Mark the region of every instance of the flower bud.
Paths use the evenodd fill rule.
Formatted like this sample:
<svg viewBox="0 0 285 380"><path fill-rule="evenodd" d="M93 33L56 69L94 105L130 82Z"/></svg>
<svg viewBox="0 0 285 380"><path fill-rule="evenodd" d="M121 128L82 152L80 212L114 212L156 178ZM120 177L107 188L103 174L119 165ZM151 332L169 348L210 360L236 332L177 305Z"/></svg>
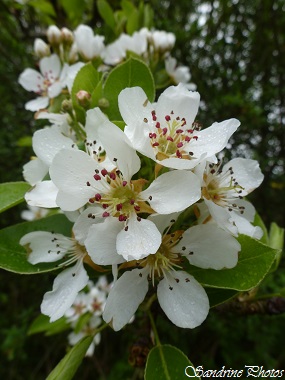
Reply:
<svg viewBox="0 0 285 380"><path fill-rule="evenodd" d="M100 100L99 98L98 105L100 109L105 109L109 107L109 101L105 98L101 98Z"/></svg>
<svg viewBox="0 0 285 380"><path fill-rule="evenodd" d="M71 46L74 41L74 37L73 34L68 28L64 27L61 30L62 42L67 45L69 45Z"/></svg>
<svg viewBox="0 0 285 380"><path fill-rule="evenodd" d="M78 104L84 108L87 109L89 108L91 100L91 94L84 90L79 90L81 91L77 92L76 97Z"/></svg>
<svg viewBox="0 0 285 380"><path fill-rule="evenodd" d="M63 101L61 105L61 109L65 112L68 113L72 111L72 101L67 99L63 100Z"/></svg>
<svg viewBox="0 0 285 380"><path fill-rule="evenodd" d="M42 58L50 55L50 49L49 45L46 44L42 39L36 38L34 42L34 50L35 54L38 58Z"/></svg>
<svg viewBox="0 0 285 380"><path fill-rule="evenodd" d="M62 39L62 34L59 28L55 25L51 25L47 30L47 38L50 44L53 45L57 46L61 43Z"/></svg>

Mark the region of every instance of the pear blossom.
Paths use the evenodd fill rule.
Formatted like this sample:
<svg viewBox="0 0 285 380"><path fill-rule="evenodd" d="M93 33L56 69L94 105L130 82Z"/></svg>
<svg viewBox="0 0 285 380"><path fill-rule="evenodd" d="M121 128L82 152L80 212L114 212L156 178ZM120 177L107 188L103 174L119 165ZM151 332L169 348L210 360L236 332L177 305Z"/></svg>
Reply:
<svg viewBox="0 0 285 380"><path fill-rule="evenodd" d="M166 71L170 77L171 79L175 84L184 83L189 90L193 91L196 89L196 85L193 83L189 83L191 76L190 72L189 67L185 66L179 66L177 65L177 61L174 57L168 56L165 60L165 67Z"/></svg>
<svg viewBox="0 0 285 380"><path fill-rule="evenodd" d="M97 329L95 328L99 327L102 321L101 318L100 318L96 316L92 316L86 325L78 332L77 333L73 331L68 336L68 341L71 346L73 346L77 344L83 337L88 336L93 333ZM96 344L97 346L100 342L101 338L101 334L97 333L94 337L94 338L86 352L85 356L89 356L88 357L92 356L95 350Z"/></svg>
<svg viewBox="0 0 285 380"><path fill-rule="evenodd" d="M193 92L188 90L185 84L180 83L178 86L172 86L166 89L160 96L156 104L151 104L143 90L139 87L125 88L119 95L119 109L126 126L124 131L131 142L133 147L141 153L152 159L161 165L175 169L192 169L203 160L214 155L224 149L230 137L236 130L240 123L235 119L230 119L219 123L215 123L207 129L201 131L200 125L194 122L198 110L200 97L199 92Z"/></svg>
<svg viewBox="0 0 285 380"><path fill-rule="evenodd" d="M34 42L34 51L37 57L42 58L50 55L50 49L49 45L46 44L42 39L38 38L36 38Z"/></svg>
<svg viewBox="0 0 285 380"><path fill-rule="evenodd" d="M236 265L240 248L240 244L229 234L214 224L193 226L183 233L181 231L169 232L170 227L175 221L176 214L168 215L153 215L149 217L156 225L162 235L162 243L155 254L151 254L141 260L137 260L132 264L138 268L124 272L114 285L109 294L103 314L103 318L107 323L111 323L115 331L120 330L129 320L145 297L148 290L149 279L154 287L158 280L157 291L158 302L169 319L179 327L193 328L201 324L207 316L209 309L209 302L206 293L201 285L190 275L182 270L182 258L186 257L191 264L199 267L215 269L232 268ZM96 262L95 252L92 259ZM112 254L115 258L115 249Z"/></svg>
<svg viewBox="0 0 285 380"><path fill-rule="evenodd" d="M47 38L50 44L53 45L57 46L58 45L62 42L62 34L60 29L55 25L50 25L47 30Z"/></svg>
<svg viewBox="0 0 285 380"><path fill-rule="evenodd" d="M93 30L89 26L81 24L76 29L74 32L77 49L80 54L84 59L88 61L100 56L105 47L104 44L104 36L94 35Z"/></svg>
<svg viewBox="0 0 285 380"><path fill-rule="evenodd" d="M140 217L140 213L154 213L167 214L183 210L200 199L201 191L199 181L193 173L185 171L174 171L162 174L156 179L144 191L145 180L132 180L133 175L140 169L140 160L124 133L116 126L107 119L99 109L93 110L98 116L96 120L99 125L98 132L103 146L109 158L117 166L112 171L108 170L99 162L83 151L62 149L54 158L50 170L50 178L59 190L56 201L57 205L64 211L73 211L87 204L94 204L101 205L102 212L93 215L105 218L111 217L116 219L98 226L101 236L110 236L113 232L116 237L116 241L118 253L125 259L141 257L156 251L161 242L161 238L154 224L150 221ZM100 244L104 245L104 239L100 239ZM177 202L177 194L179 194L179 202Z"/></svg>
<svg viewBox="0 0 285 380"><path fill-rule="evenodd" d="M105 50L102 53L102 58L105 64L110 65L115 65L119 63L126 57L127 51L131 51L137 54L142 56L146 53L147 49L147 38L145 34L138 32L134 32L132 36L122 33L117 40L110 44L106 46Z"/></svg>
<svg viewBox="0 0 285 380"><path fill-rule="evenodd" d="M79 63L71 66L64 64L62 68L61 65L60 58L55 54L41 59L39 63L40 72L30 68L25 69L19 77L19 82L22 87L28 91L34 92L40 96L26 103L25 108L31 111L36 111L48 107L50 99L57 97L66 86L71 88L75 75L83 64Z"/></svg>
<svg viewBox="0 0 285 380"><path fill-rule="evenodd" d="M242 198L246 196L262 183L264 176L261 171L258 162L254 160L242 158L234 158L223 166L221 160L216 164L207 162L202 163L196 169L196 174L200 173L202 184L202 197L208 209L208 212L215 221L223 228L229 231L236 236L239 234L245 234L258 239L262 237L262 231L260 227L251 226L255 213L255 208L248 202Z"/></svg>
<svg viewBox="0 0 285 380"><path fill-rule="evenodd" d="M52 322L62 317L74 302L78 293L88 284L89 278L83 264L86 259L88 262L88 255L84 246L84 242L88 229L81 219L86 215L82 214L76 221L73 228L74 237L70 238L58 233L43 231L34 231L23 236L20 241L21 245L27 247L28 253L28 260L31 264L56 262L62 260L58 267L68 267L58 274L53 283L53 289L45 294L41 306L41 312L50 317L50 321ZM89 226L97 221L89 219Z"/></svg>
<svg viewBox="0 0 285 380"><path fill-rule="evenodd" d="M28 204L28 209L21 212L21 218L28 221L31 221L43 218L49 213L49 210L47 209L34 206L29 206Z"/></svg>
<svg viewBox="0 0 285 380"><path fill-rule="evenodd" d="M157 30L155 30L150 32L149 39L155 50L162 52L170 51L174 46L175 44L176 38L174 34L170 32L163 31Z"/></svg>

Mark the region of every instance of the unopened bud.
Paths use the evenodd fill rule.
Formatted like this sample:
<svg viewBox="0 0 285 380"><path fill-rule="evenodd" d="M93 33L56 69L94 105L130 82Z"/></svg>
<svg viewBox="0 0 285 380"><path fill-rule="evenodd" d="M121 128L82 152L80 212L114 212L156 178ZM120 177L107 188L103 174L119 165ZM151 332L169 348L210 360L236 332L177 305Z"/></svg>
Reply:
<svg viewBox="0 0 285 380"><path fill-rule="evenodd" d="M63 43L67 45L71 46L74 41L74 37L73 34L68 28L64 27L61 29L62 41Z"/></svg>
<svg viewBox="0 0 285 380"><path fill-rule="evenodd" d="M81 91L77 92L76 97L78 104L82 107L86 109L89 108L91 100L91 94L84 90L79 90Z"/></svg>
<svg viewBox="0 0 285 380"><path fill-rule="evenodd" d="M34 51L36 55L38 58L42 58L50 55L50 49L49 45L46 44L42 39L36 38L34 42Z"/></svg>
<svg viewBox="0 0 285 380"><path fill-rule="evenodd" d="M76 43L73 43L69 51L68 59L68 63L71 64L76 63L74 62L78 61L78 52Z"/></svg>
<svg viewBox="0 0 285 380"><path fill-rule="evenodd" d="M60 44L62 40L62 34L59 28L55 25L51 25L47 30L47 38L50 44L56 46Z"/></svg>
<svg viewBox="0 0 285 380"><path fill-rule="evenodd" d="M110 104L109 105L109 101L105 98L101 98L100 100L99 98L98 105L100 109L104 109L108 108Z"/></svg>
<svg viewBox="0 0 285 380"><path fill-rule="evenodd" d="M67 99L63 100L63 101L61 105L62 110L67 113L71 112L73 107L72 106L72 101Z"/></svg>

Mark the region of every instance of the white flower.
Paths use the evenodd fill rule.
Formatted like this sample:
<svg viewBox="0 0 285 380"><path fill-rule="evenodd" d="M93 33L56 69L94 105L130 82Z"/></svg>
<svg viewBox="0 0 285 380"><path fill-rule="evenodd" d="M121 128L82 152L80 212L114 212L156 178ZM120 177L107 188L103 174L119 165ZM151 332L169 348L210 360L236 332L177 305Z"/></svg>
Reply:
<svg viewBox="0 0 285 380"><path fill-rule="evenodd" d="M25 69L19 78L19 82L22 87L28 91L34 92L40 96L34 100L27 102L25 106L26 110L35 111L48 107L50 99L57 97L66 86L71 87L76 73L83 64L81 62L69 67L66 63L62 68L58 55L52 54L51 56L42 58L39 63L40 72L29 68Z"/></svg>
<svg viewBox="0 0 285 380"><path fill-rule="evenodd" d="M62 34L60 29L55 25L50 25L47 30L47 36L48 40L51 45L59 45L62 41Z"/></svg>
<svg viewBox="0 0 285 380"><path fill-rule="evenodd" d="M96 316L92 316L86 325L84 325L83 329L77 333L73 332L71 332L68 336L68 340L70 345L73 346L77 344L83 337L88 336L93 333L96 328L100 325L102 321L101 318L100 318ZM95 346L99 344L101 339L101 335L102 334L98 333L94 336L94 338L89 347L85 355L86 356L92 356L94 352L95 348Z"/></svg>
<svg viewBox="0 0 285 380"><path fill-rule="evenodd" d="M153 45L154 49L161 52L170 51L174 46L176 38L174 34L169 32L168 32L156 30L149 32L151 33L149 38L151 42Z"/></svg>
<svg viewBox="0 0 285 380"><path fill-rule="evenodd" d="M181 235L181 231L169 233L169 224L175 222L174 215L154 215L150 217L156 224L162 235L162 242L157 252L135 263L138 268L125 272L115 283L109 294L103 315L105 321L112 324L114 330L119 330L126 324L135 312L147 293L149 280L155 285L158 278L157 294L160 305L170 320L179 327L193 328L201 324L207 316L209 308L208 298L203 288L193 277L181 270L181 258L186 257L191 264L202 268L221 269L234 267L237 262L240 245L232 236L213 224L207 225L200 225L190 228Z"/></svg>
<svg viewBox="0 0 285 380"><path fill-rule="evenodd" d="M192 91L196 89L196 85L193 83L189 83L191 76L190 72L189 67L185 66L179 66L177 65L177 61L174 57L168 56L165 60L165 67L166 71L172 80L175 84L183 83L186 85L187 89L192 90Z"/></svg>
<svg viewBox="0 0 285 380"><path fill-rule="evenodd" d="M176 271L175 267L180 268L181 256L185 256L191 264L204 268L220 269L225 268L233 268L236 264L240 245L234 238L215 225L201 225L190 228L181 235L180 231L168 233L169 228L165 231L166 226L175 221L170 219L176 216L172 214L167 216L155 215L150 217L156 224L163 236L161 246L154 255L150 255L136 264L142 267L124 273L115 284L109 295L103 315L104 321L112 323L114 330L119 330L128 322L129 318L135 311L146 295L148 288L148 276L152 281L154 286L156 278L164 277L159 282L157 289L158 300L162 308L170 320L179 327L193 328L201 324L206 317L209 309L208 299L204 290L196 280L185 272L180 270ZM127 284L133 283L132 288Z"/></svg>
<svg viewBox="0 0 285 380"><path fill-rule="evenodd" d="M223 228L229 231L236 236L239 234L245 234L259 239L263 235L261 228L252 226L250 222L254 220L255 211L253 206L249 202L242 199L260 185L264 177L260 169L258 162L254 160L241 158L235 158L222 167L221 162L217 164L209 163L202 163L197 168L196 173L200 172L202 184L202 196L210 214L215 221Z"/></svg>
<svg viewBox="0 0 285 380"><path fill-rule="evenodd" d="M125 132L135 149L160 164L167 167L177 169L192 169L201 161L221 151L226 145L230 137L235 131L240 124L238 120L234 119L227 120L220 123L215 123L210 127L204 130L200 131L200 127L194 120L198 110L200 97L199 93L188 91L184 84L180 84L177 86L172 86L165 90L160 96L156 104L151 104L143 90L139 87L127 88L121 91L119 98L119 108L124 121L126 122Z"/></svg>
<svg viewBox="0 0 285 380"><path fill-rule="evenodd" d="M87 255L83 242L86 236L87 231L84 229L85 225L81 223L81 218L79 217L73 228L75 238L69 238L61 234L44 231L37 231L26 234L20 239L20 244L27 247L29 253L28 260L31 264L56 262L56 261L64 259L58 266L61 267L76 263L74 265L65 269L55 278L52 291L47 292L44 296L41 306L41 312L50 317L50 321L52 322L62 317L74 302L78 293L87 285L89 278L83 264L83 262Z"/></svg>
<svg viewBox="0 0 285 380"><path fill-rule="evenodd" d="M137 54L142 56L146 53L147 49L147 36L139 32L135 32L132 36L122 33L119 38L112 43L106 46L105 50L102 53L102 58L105 64L110 65L115 65L122 61L126 56L127 51L131 51Z"/></svg>
<svg viewBox="0 0 285 380"><path fill-rule="evenodd" d="M77 28L74 32L77 49L78 51L85 60L91 60L97 57L99 57L104 49L104 36L94 35L93 30L89 26L81 24Z"/></svg>
<svg viewBox="0 0 285 380"><path fill-rule="evenodd" d="M28 210L25 210L21 212L21 218L28 221L31 221L43 218L43 217L47 216L47 215L49 211L48 209L41 208L34 206L29 206L28 204Z"/></svg>

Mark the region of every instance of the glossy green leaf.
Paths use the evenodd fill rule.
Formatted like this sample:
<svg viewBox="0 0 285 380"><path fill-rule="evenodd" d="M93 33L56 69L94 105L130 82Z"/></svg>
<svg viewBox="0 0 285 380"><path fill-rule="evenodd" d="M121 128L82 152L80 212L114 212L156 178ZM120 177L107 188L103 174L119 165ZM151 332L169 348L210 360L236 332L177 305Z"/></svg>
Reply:
<svg viewBox="0 0 285 380"><path fill-rule="evenodd" d="M205 289L209 299L211 308L219 305L231 299L236 296L239 292L235 290L228 289L210 288L209 287Z"/></svg>
<svg viewBox="0 0 285 380"><path fill-rule="evenodd" d="M28 331L28 335L31 335L39 333L45 333L46 336L57 334L70 328L70 327L67 323L65 317L63 317L53 322L50 322L50 318L48 316L40 314L33 322L30 327Z"/></svg>
<svg viewBox="0 0 285 380"><path fill-rule="evenodd" d="M246 291L258 285L263 279L269 271L278 253L278 250L273 249L263 244L256 240L242 234L238 239L242 248L239 257L238 263L235 268L231 269L216 270L208 269L202 269L192 266L190 268L188 272L194 276L200 283L206 286L217 288L231 289L241 291Z"/></svg>
<svg viewBox="0 0 285 380"><path fill-rule="evenodd" d="M24 196L25 194L31 187L28 183L24 182L11 182L9 183L4 183L0 184L0 212L2 212L24 201Z"/></svg>
<svg viewBox="0 0 285 380"><path fill-rule="evenodd" d="M111 120L121 120L121 117L118 106L118 97L120 93L124 88L138 86L142 88L145 92L150 102L154 101L155 94L155 90L153 77L151 72L146 64L140 60L131 57L125 62L119 65L111 71L106 81L104 88L104 97L108 100L110 105L106 112Z"/></svg>
<svg viewBox="0 0 285 380"><path fill-rule="evenodd" d="M68 380L72 379L77 370L81 363L93 339L93 336L88 336L81 339L67 354L58 364L53 370L47 378L47 380Z"/></svg>
<svg viewBox="0 0 285 380"><path fill-rule="evenodd" d="M114 13L112 9L106 0L97 0L97 6L99 14L109 27L113 30L115 29L115 22Z"/></svg>
<svg viewBox="0 0 285 380"><path fill-rule="evenodd" d="M284 245L284 228L279 227L276 223L271 223L269 231L269 235L268 240L269 240L268 245L273 248L279 250L279 252L277 255L276 260L273 267L272 266L272 270L276 270L279 265L282 256L282 252Z"/></svg>
<svg viewBox="0 0 285 380"><path fill-rule="evenodd" d="M54 263L45 263L33 265L27 261L27 254L25 248L18 244L21 238L21 237L30 232L35 231L54 231L69 236L71 235L71 229L72 225L63 214L59 214L31 222L27 222L15 225L1 230L0 233L0 268L13 272L23 274L33 274L51 271L58 268L57 267L58 262Z"/></svg>
<svg viewBox="0 0 285 380"><path fill-rule="evenodd" d="M148 356L145 371L145 380L176 380L189 379L189 375L191 375L196 379L200 379L200 377L196 377L193 369L194 367L190 361L185 354L175 347L168 345L158 345L151 350ZM186 372L188 375L187 377Z"/></svg>
<svg viewBox="0 0 285 380"><path fill-rule="evenodd" d="M79 91L83 90L87 92L92 95L98 84L101 78L102 74L98 72L95 68L91 63L87 63L86 65L81 68L75 78L72 88L71 95L73 106L75 110L78 120L84 124L85 120L86 111L83 107L79 105L77 100L76 95Z"/></svg>

